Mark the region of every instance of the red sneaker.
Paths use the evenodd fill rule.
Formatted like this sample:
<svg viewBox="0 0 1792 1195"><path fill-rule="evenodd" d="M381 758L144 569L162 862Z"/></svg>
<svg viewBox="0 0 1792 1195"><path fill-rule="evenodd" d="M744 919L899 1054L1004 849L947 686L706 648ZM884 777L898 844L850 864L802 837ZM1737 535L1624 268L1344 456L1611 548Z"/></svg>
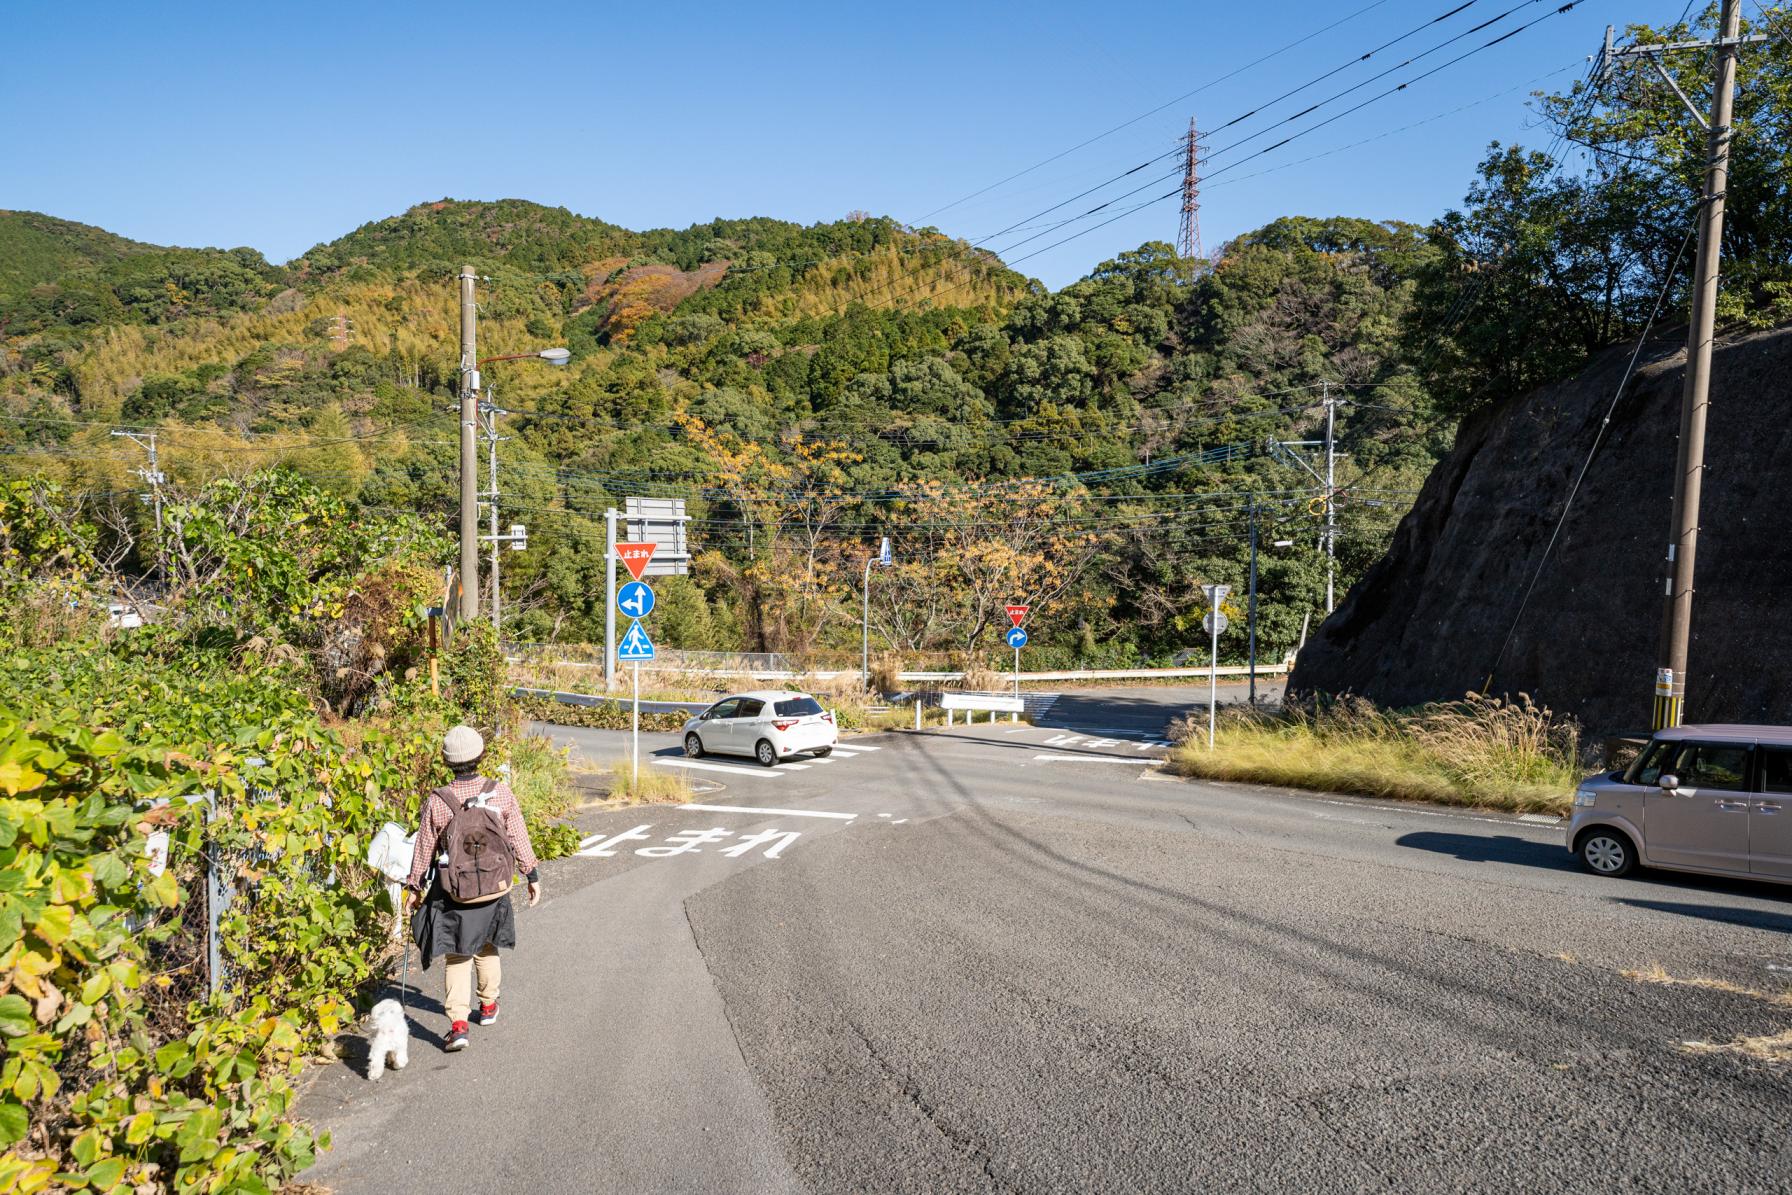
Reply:
<svg viewBox="0 0 1792 1195"><path fill-rule="evenodd" d="M444 1049L449 1052L455 1052L465 1049L468 1044L468 1035L469 1025L467 1021L462 1020L453 1022Z"/></svg>
<svg viewBox="0 0 1792 1195"><path fill-rule="evenodd" d="M480 1026L489 1026L497 1021L499 1014L499 1005L497 1001L482 1003L478 1012Z"/></svg>

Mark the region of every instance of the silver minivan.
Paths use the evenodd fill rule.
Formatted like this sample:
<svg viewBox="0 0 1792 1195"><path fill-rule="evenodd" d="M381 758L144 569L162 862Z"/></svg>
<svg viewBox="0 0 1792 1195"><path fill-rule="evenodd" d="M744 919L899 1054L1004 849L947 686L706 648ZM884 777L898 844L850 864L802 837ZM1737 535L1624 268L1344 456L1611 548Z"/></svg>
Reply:
<svg viewBox="0 0 1792 1195"><path fill-rule="evenodd" d="M1590 871L1620 877L1639 865L1792 884L1792 777L1792 728L1743 725L1690 725L1658 731L1628 768L1590 778L1579 784L1565 842Z"/></svg>

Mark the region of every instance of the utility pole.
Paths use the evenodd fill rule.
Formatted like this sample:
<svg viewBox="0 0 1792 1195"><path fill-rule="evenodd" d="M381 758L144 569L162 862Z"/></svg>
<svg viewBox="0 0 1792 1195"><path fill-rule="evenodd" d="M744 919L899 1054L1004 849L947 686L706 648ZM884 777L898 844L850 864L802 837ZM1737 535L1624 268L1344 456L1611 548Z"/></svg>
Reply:
<svg viewBox="0 0 1792 1195"><path fill-rule="evenodd" d="M488 490L483 496L487 503L489 525L490 557L490 609L491 623L495 632L501 631L500 548L513 540L510 536L501 535L499 531L497 446L500 441L510 438L497 435L496 419L501 412L495 405L495 398L478 405L483 418L485 438L487 442Z"/></svg>
<svg viewBox="0 0 1792 1195"><path fill-rule="evenodd" d="M471 265L463 265L459 278L461 357L459 374L460 458L460 515L459 519L461 594L460 619L469 626L477 617L478 599L477 461L476 434L478 395L480 384L476 344L475 272Z"/></svg>
<svg viewBox="0 0 1792 1195"><path fill-rule="evenodd" d="M1335 404L1329 392L1329 381L1322 382L1322 393L1326 419L1325 430L1325 536L1327 559L1327 615L1335 609L1335 460Z"/></svg>
<svg viewBox="0 0 1792 1195"><path fill-rule="evenodd" d="M139 433L130 431L111 431L111 437L126 438L146 449L148 460L147 468L140 467L132 471L148 483L151 489L151 500L153 505L156 534L158 571L165 579L167 575L163 531L162 499L159 486L167 479L159 469L159 462L156 432Z"/></svg>
<svg viewBox="0 0 1792 1195"><path fill-rule="evenodd" d="M1635 56L1648 63L1707 131L1707 153L1701 201L1669 540L1666 552L1665 605L1654 690L1653 725L1658 730L1683 723L1703 474L1712 359L1738 53L1742 43L1764 40L1763 36L1740 37L1741 0L1722 0L1717 40L1610 48L1610 30L1600 72L1606 78L1616 60ZM1716 49L1715 71L1709 119L1695 107L1658 60L1663 53L1687 49Z"/></svg>
<svg viewBox="0 0 1792 1195"><path fill-rule="evenodd" d="M1256 624L1257 610L1259 533L1257 500L1253 491L1248 500L1250 558L1249 568L1247 622L1249 671L1248 703L1254 708L1256 702L1257 664L1257 631Z"/></svg>

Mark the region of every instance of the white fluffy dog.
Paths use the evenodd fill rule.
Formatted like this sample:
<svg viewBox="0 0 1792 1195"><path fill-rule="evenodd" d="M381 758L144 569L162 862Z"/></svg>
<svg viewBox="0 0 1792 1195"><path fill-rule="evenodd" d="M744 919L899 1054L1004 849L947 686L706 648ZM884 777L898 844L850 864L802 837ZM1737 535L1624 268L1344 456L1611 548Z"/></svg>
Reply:
<svg viewBox="0 0 1792 1195"><path fill-rule="evenodd" d="M374 1005L370 1015L371 1032L366 1066L368 1080L378 1080L388 1064L394 1069L402 1069L407 1065L409 1032L403 1007L396 999L384 999Z"/></svg>

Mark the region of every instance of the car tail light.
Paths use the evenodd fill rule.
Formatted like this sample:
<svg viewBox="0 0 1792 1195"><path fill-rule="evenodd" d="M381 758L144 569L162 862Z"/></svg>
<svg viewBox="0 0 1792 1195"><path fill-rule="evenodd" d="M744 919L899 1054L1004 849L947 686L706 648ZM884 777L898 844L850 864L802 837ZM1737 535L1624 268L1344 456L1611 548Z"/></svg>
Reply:
<svg viewBox="0 0 1792 1195"><path fill-rule="evenodd" d="M834 718L831 711L824 711L821 716L824 720L830 724L833 724Z"/></svg>
<svg viewBox="0 0 1792 1195"><path fill-rule="evenodd" d="M772 723L774 729L781 732L789 730L798 723L794 720L779 720Z"/></svg>

